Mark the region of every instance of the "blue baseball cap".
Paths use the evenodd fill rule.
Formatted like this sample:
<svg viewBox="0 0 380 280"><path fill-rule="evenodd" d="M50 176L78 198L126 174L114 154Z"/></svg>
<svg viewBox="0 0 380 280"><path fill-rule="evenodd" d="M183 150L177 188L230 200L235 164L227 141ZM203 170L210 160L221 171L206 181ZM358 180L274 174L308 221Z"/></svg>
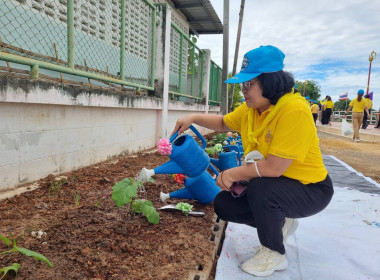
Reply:
<svg viewBox="0 0 380 280"><path fill-rule="evenodd" d="M365 90L361 89L359 90L358 90L357 94L360 95L364 95L364 91Z"/></svg>
<svg viewBox="0 0 380 280"><path fill-rule="evenodd" d="M265 46L261 46L246 53L244 56L240 72L224 82L234 84L246 82L258 76L263 73L267 73L281 71L284 67L284 62L285 54L281 50L276 47L269 45Z"/></svg>

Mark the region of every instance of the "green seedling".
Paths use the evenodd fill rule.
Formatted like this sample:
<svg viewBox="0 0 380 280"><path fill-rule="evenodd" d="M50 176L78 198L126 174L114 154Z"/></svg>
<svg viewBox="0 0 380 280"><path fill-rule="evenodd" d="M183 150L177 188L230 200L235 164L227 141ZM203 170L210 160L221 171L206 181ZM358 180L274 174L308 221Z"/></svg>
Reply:
<svg viewBox="0 0 380 280"><path fill-rule="evenodd" d="M94 204L94 208L95 206L96 208L100 206L101 201L99 200Z"/></svg>
<svg viewBox="0 0 380 280"><path fill-rule="evenodd" d="M193 206L187 203L181 202L180 202L176 204L175 208L181 210L183 214L188 215L188 213L192 211Z"/></svg>
<svg viewBox="0 0 380 280"><path fill-rule="evenodd" d="M55 180L51 181L48 193L49 198L53 196L56 197L58 196L61 191L63 186L69 183L68 182L66 179L61 179L57 181Z"/></svg>
<svg viewBox="0 0 380 280"><path fill-rule="evenodd" d="M80 194L79 193L75 193L74 195L75 205L78 206L79 206Z"/></svg>
<svg viewBox="0 0 380 280"><path fill-rule="evenodd" d="M222 145L220 144L215 144L215 146L209 147L205 149L206 153L210 155L210 156L214 156L220 152L222 151Z"/></svg>
<svg viewBox="0 0 380 280"><path fill-rule="evenodd" d="M9 250L1 252L0 251L0 255L11 254L9 253L17 252L41 261L46 262L49 267L53 267L53 265L46 257L41 254L25 248L18 247L14 238L12 236L12 242L13 248ZM14 271L17 275L18 270L21 268L21 265L17 263L14 263L10 266L8 266L0 268L0 280L4 278L6 274L10 271ZM4 236L0 235L0 239L7 247L11 246L11 240L7 238Z"/></svg>
<svg viewBox="0 0 380 280"><path fill-rule="evenodd" d="M159 215L151 201L147 200L139 199L134 199L137 197L137 193L138 189L143 189L143 182L137 181L132 178L126 178L121 181L117 182L113 187L112 198L115 202L116 206L119 208L127 204L128 206L132 205L132 208L135 213L143 213L147 218L150 223L155 224L159 224Z"/></svg>

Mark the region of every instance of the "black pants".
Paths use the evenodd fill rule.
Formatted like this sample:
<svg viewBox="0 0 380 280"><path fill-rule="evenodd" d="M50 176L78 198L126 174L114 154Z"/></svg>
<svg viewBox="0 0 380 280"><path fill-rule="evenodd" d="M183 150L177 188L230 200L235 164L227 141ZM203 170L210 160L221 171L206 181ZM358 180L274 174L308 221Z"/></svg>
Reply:
<svg viewBox="0 0 380 280"><path fill-rule="evenodd" d="M249 184L245 195L237 198L233 198L230 192L222 191L217 195L214 201L214 209L219 218L224 220L247 225L257 228L258 236L261 244L266 247L285 255L285 249L283 243L282 229L285 217L292 218L301 218L313 215L321 211L329 204L334 192L331 179L328 175L324 181L314 184L304 185L299 181L285 177L271 178L264 177L252 179Z"/></svg>
<svg viewBox="0 0 380 280"><path fill-rule="evenodd" d="M318 113L312 113L315 124L316 124L316 121L318 117Z"/></svg>
<svg viewBox="0 0 380 280"><path fill-rule="evenodd" d="M364 112L362 126L362 128L366 128L368 126L367 124L368 116L365 110ZM371 109L368 109L369 113L371 113Z"/></svg>
<svg viewBox="0 0 380 280"><path fill-rule="evenodd" d="M329 124L331 115L332 114L332 110L331 108L327 108L323 111L321 112L323 112L322 119L322 124L326 125Z"/></svg>

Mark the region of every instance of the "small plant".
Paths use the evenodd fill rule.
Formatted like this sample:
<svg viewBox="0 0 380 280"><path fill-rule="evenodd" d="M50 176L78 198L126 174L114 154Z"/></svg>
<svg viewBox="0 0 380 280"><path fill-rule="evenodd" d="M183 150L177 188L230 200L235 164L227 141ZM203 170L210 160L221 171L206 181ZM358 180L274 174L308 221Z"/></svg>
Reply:
<svg viewBox="0 0 380 280"><path fill-rule="evenodd" d="M100 206L101 200L99 200L94 204L94 208L95 206L96 208Z"/></svg>
<svg viewBox="0 0 380 280"><path fill-rule="evenodd" d="M176 204L175 208L181 210L183 214L188 215L188 213L192 211L193 206L187 203L181 202L180 202Z"/></svg>
<svg viewBox="0 0 380 280"><path fill-rule="evenodd" d="M131 205L134 212L137 213L143 213L147 218L150 223L155 224L159 224L159 215L151 201L143 199L133 199L137 197L137 192L139 188L142 189L144 188L142 182L134 180L133 178L126 178L121 181L117 182L113 187L112 198L115 202L116 206L119 208L126 204Z"/></svg>
<svg viewBox="0 0 380 280"><path fill-rule="evenodd" d="M218 153L222 151L222 144L215 144L215 146L209 147L205 149L206 153L210 155L210 156L214 156L218 154Z"/></svg>
<svg viewBox="0 0 380 280"><path fill-rule="evenodd" d="M51 181L48 193L49 198L53 196L55 197L58 196L61 191L63 186L69 183L67 179L61 179L59 180L55 180Z"/></svg>
<svg viewBox="0 0 380 280"><path fill-rule="evenodd" d="M224 144L222 143L226 140L227 136L227 133L220 133L216 135L215 135L209 143L212 144L210 143L217 144Z"/></svg>
<svg viewBox="0 0 380 280"><path fill-rule="evenodd" d="M41 254L25 248L18 247L14 238L12 236L12 240L13 248L7 251L1 252L0 251L0 255L13 253L14 252L18 252L27 256L32 257L37 260L43 261L43 262L47 263L49 267L53 267L53 265L46 257ZM0 268L0 280L4 278L6 274L10 271L14 271L17 275L18 270L21 268L21 265L17 263L13 263L12 265L5 267ZM0 239L5 245L9 247L11 244L11 240L1 235L0 234Z"/></svg>
<svg viewBox="0 0 380 280"><path fill-rule="evenodd" d="M75 205L78 206L79 206L80 194L76 192L74 195Z"/></svg>

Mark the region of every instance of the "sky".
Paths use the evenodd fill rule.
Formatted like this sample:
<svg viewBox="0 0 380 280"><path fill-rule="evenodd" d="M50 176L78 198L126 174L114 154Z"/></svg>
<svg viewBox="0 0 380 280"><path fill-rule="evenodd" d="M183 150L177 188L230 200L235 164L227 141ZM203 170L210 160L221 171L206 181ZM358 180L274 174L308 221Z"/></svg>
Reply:
<svg viewBox="0 0 380 280"><path fill-rule="evenodd" d="M262 45L273 45L281 49L285 54L285 70L291 72L297 81L312 80L317 82L321 89L321 96L330 95L334 102L339 100L339 95L348 92L349 100L356 98L358 89L362 89L366 92L368 79L369 65L369 56L373 50L377 53L377 58L372 61L369 92L374 92L373 109L379 110L380 104L380 0L250 0L246 0L245 5L237 67L237 72L240 71L241 61L245 53ZM230 0L229 25L229 72L232 72L240 7L241 0ZM211 50L211 59L222 67L223 63L223 34L218 35L200 35L197 44L198 48ZM223 22L223 0L210 0L221 21Z"/></svg>

